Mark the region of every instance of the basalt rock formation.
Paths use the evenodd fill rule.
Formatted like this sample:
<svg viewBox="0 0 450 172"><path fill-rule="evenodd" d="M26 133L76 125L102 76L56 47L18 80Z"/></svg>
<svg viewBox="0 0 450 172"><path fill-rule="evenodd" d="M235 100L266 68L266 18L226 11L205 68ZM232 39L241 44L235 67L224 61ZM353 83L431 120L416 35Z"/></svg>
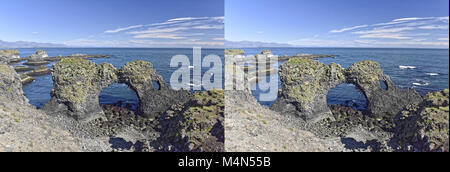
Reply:
<svg viewBox="0 0 450 172"><path fill-rule="evenodd" d="M22 89L22 85L20 77L20 75L15 72L14 68L7 65L1 65L0 63L0 95L1 95L7 99L12 100L10 101L16 102L20 104L26 104L29 102L28 101L25 97Z"/></svg>
<svg viewBox="0 0 450 172"><path fill-rule="evenodd" d="M354 84L365 96L367 100L367 110L373 117L378 118L385 116L394 116L410 103L416 103L422 101L421 96L415 91L410 89L404 90L397 88L387 75L385 75L378 63L370 61L365 61L357 62L347 69L344 69L339 65L333 63L326 65L308 58L294 58L283 64L280 69L280 76L282 83L282 87L279 93L279 98L272 107L273 110L287 114L293 114L313 123L332 116L326 101L326 96L329 90L340 84L347 83ZM386 86L385 90L382 86L383 82Z"/></svg>
<svg viewBox="0 0 450 172"><path fill-rule="evenodd" d="M189 93L185 91L175 91L170 89L152 67L151 62L141 61L136 61L128 63L120 69L116 69L110 64L105 63L101 65L79 58L66 58L57 63L53 67L52 72L54 84L54 88L52 91L52 98L42 109L48 112L48 114L65 114L81 121L90 121L90 120L103 117L103 111L99 103L99 94L105 88L114 83L125 83L136 92L140 101L138 112L147 117L156 117L169 108L171 104L182 101L188 98ZM153 83L158 83L159 88L155 89Z"/></svg>
<svg viewBox="0 0 450 172"><path fill-rule="evenodd" d="M413 104L405 108L396 118L396 124L395 135L392 141L393 145L396 145L398 150L402 151L425 152L433 151L434 152L449 152L449 89L443 90L445 91L429 93L424 97L424 101L418 104Z"/></svg>
<svg viewBox="0 0 450 172"><path fill-rule="evenodd" d="M161 117L160 122L162 126L161 136L157 143L161 146L160 150L164 151L185 152L224 152L224 112L225 108L224 99L224 90L211 90L209 91L199 92L194 94L190 100L184 104L174 105Z"/></svg>

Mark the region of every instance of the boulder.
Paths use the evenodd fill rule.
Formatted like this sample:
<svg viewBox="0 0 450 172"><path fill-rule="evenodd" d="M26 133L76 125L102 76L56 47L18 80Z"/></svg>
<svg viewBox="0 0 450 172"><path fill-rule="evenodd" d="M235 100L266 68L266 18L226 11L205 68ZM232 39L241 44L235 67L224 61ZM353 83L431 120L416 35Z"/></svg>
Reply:
<svg viewBox="0 0 450 172"><path fill-rule="evenodd" d="M445 89L444 91L428 93L424 98L424 101L418 104L412 104L406 108L397 116L396 121L395 135L391 142L401 151L426 152L434 151L433 152L449 152L449 89Z"/></svg>

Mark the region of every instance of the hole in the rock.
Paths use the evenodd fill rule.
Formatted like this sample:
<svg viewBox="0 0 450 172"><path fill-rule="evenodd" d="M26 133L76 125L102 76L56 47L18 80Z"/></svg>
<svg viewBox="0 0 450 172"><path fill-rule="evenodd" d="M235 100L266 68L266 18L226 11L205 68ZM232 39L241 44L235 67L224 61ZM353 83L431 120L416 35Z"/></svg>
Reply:
<svg viewBox="0 0 450 172"><path fill-rule="evenodd" d="M386 82L384 81L380 81L380 85L382 90L385 91L387 91L388 88Z"/></svg>
<svg viewBox="0 0 450 172"><path fill-rule="evenodd" d="M160 86L159 82L157 81L152 81L152 84L155 91L159 91L161 89Z"/></svg>
<svg viewBox="0 0 450 172"><path fill-rule="evenodd" d="M139 105L139 101L138 97L134 91L125 84L123 84L115 83L106 88L104 88L100 94L99 99L99 103L102 105L110 105L123 107L132 110L136 110Z"/></svg>
<svg viewBox="0 0 450 172"><path fill-rule="evenodd" d="M366 98L363 93L359 90L358 90L356 86L352 84L340 84L329 91L327 95L327 104L330 105L340 105L348 107L351 107L358 110L365 110L366 106Z"/></svg>

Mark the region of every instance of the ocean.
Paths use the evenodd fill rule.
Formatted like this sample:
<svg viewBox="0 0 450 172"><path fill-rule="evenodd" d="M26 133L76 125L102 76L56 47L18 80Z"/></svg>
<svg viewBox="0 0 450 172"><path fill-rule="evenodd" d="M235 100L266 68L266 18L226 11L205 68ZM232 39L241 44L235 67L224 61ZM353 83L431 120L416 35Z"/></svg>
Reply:
<svg viewBox="0 0 450 172"><path fill-rule="evenodd" d="M364 60L371 60L379 63L384 71L398 87L415 89L422 95L429 92L442 90L449 87L449 49L395 49L373 48L245 48L246 55L253 55L261 53L262 50L269 49L276 55L317 54L326 54L337 55L337 58L323 58L317 60L323 63L328 64L333 62L341 65L342 67L347 68L356 62ZM154 68L164 79L168 84L172 73L179 68L169 68L170 61L172 56L181 54L186 55L190 58L192 63L192 49L136 48L42 48L51 56L78 54L101 54L110 55L110 58L90 59L95 63L100 64L104 62L113 64L117 68L119 68L128 62L136 60L146 60L151 62ZM363 109L366 103L364 95L351 84L343 84L331 89L327 96L328 105L341 104L355 107L358 109ZM53 87L51 75L35 77L36 81L30 84L24 86L23 90L30 103L39 108L43 106L50 98L50 93ZM99 98L101 104L112 104L120 101L131 104L135 108L138 104L138 99L135 93L126 84L114 84L103 90ZM202 49L202 57L211 54L219 55L223 59L223 49ZM36 49L19 49L21 57L25 57L35 53ZM270 106L275 101L260 101L262 105ZM252 94L258 98L260 91L256 89ZM278 74L270 78L279 80ZM209 69L207 68L202 70L202 74ZM49 68L55 63L53 62L48 65ZM278 67L281 63L275 65Z"/></svg>
<svg viewBox="0 0 450 172"><path fill-rule="evenodd" d="M449 49L404 49L382 48L246 48L245 51L246 55L260 54L262 50L267 49L271 50L273 54L281 56L285 55L308 54L325 54L336 55L339 57L333 58L323 58L317 60L323 63L328 64L333 62L341 65L342 67L347 68L356 62L366 60L371 60L379 63L386 74L390 76L392 81L400 88L413 88L423 95L429 92L439 91L449 87ZM354 108L363 109L366 107L366 100L363 94L352 84L343 84L331 89L327 96L327 101L329 105L339 104L349 106L357 105ZM275 101L261 102L259 103L269 106ZM253 92L254 96L258 97L261 91L257 90ZM277 75L275 78L280 79Z"/></svg>
<svg viewBox="0 0 450 172"><path fill-rule="evenodd" d="M171 68L170 65L171 58L176 55L185 55L189 57L192 66L193 54L193 50L188 48L184 49L178 48L39 48L46 51L50 57L61 55L65 56L75 54L87 54L91 55L95 54L108 55L111 57L107 58L89 59L96 64L109 63L115 66L116 68L120 68L128 62L136 60L145 60L151 62L157 73L162 76L167 83L169 83L172 73L180 68ZM23 89L25 95L31 104L39 108L43 106L46 102L50 100L50 93L53 87L53 83L51 75L47 75L43 76L35 77L36 80L32 83L24 86ZM133 110L139 104L136 93L124 84L114 84L102 90L99 98L100 104L113 104L119 101L132 105ZM224 61L224 49L202 49L202 57L212 54L220 56L223 63ZM37 49L33 48L28 48L26 49L18 49L21 57L25 57L35 53ZM202 68L202 76L206 71L210 68ZM50 68L55 62L45 65ZM12 66L20 65L22 64L15 64Z"/></svg>

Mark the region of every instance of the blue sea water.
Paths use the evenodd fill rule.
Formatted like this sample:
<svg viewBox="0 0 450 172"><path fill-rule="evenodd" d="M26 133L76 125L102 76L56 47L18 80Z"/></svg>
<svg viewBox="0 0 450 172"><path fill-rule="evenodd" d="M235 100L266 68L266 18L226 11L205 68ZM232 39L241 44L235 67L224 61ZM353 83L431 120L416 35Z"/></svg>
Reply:
<svg viewBox="0 0 450 172"><path fill-rule="evenodd" d="M185 55L189 57L192 65L193 55L193 49L156 48L40 48L46 51L50 57L61 55L65 56L75 54L96 54L109 55L111 58L106 58L90 59L90 61L99 64L106 62L112 64L117 68L120 68L128 62L136 60L145 60L151 62L157 73L162 76L167 83L170 83L170 78L173 72L180 68L171 68L170 65L171 58L176 55ZM43 106L50 98L50 93L53 87L53 84L51 75L47 75L43 76L35 77L36 80L32 83L24 86L23 89L26 96L29 100L31 104L39 108ZM138 104L138 99L136 93L124 84L114 84L102 90L99 98L100 104L112 104L120 101L131 104L135 108ZM212 54L220 56L223 62L224 49L202 49L202 58L208 55ZM37 49L31 48L19 49L21 57L25 57L35 53ZM202 68L202 77L205 72L210 68ZM56 62L51 62L52 63L45 66L50 67ZM13 64L17 66L22 64Z"/></svg>
<svg viewBox="0 0 450 172"><path fill-rule="evenodd" d="M281 56L285 55L308 54L326 54L337 55L337 58L323 58L317 60L323 63L328 64L333 62L341 65L342 67L347 68L356 62L366 60L371 60L379 63L386 74L390 76L392 81L398 86L402 88L412 88L416 90L422 95L434 91L439 91L449 87L449 49L399 49L377 48L246 48L245 51L246 55L253 55L261 53L262 50L267 49L272 50L273 54ZM364 95L351 84L342 84L329 91L327 98L328 104L342 104L351 106L356 103L358 109L364 108L366 103ZM261 93L258 90L253 92L256 97ZM268 102L261 102L262 104L271 105L273 101Z"/></svg>

